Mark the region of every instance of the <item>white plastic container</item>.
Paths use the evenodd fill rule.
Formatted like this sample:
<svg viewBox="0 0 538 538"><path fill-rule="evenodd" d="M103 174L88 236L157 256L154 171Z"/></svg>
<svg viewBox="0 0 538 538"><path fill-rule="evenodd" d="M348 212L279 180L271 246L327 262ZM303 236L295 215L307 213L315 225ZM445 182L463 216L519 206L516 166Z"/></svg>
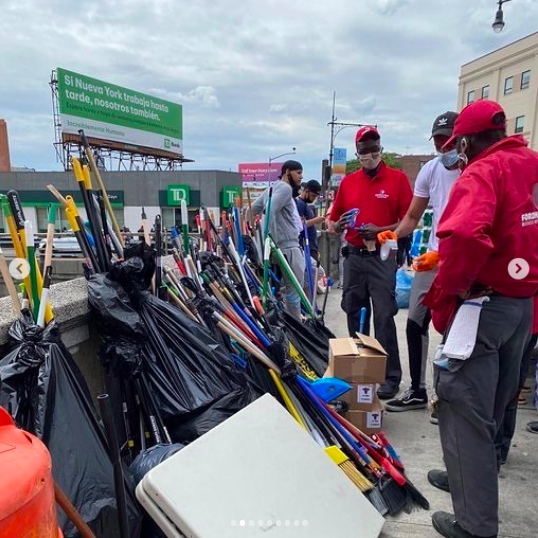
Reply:
<svg viewBox="0 0 538 538"><path fill-rule="evenodd" d="M391 251L396 251L398 248L397 241L395 240L387 240L381 245L380 250L380 254L381 260L386 261L389 257Z"/></svg>

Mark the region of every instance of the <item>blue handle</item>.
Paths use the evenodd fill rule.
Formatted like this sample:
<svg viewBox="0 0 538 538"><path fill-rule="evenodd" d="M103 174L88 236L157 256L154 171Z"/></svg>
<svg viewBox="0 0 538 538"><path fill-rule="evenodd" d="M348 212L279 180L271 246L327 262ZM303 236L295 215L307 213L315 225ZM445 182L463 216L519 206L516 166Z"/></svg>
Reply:
<svg viewBox="0 0 538 538"><path fill-rule="evenodd" d="M366 307L362 307L360 311L360 324L359 331L362 335L363 332L366 318L366 314L367 310Z"/></svg>
<svg viewBox="0 0 538 538"><path fill-rule="evenodd" d="M307 394L312 402L318 409L338 431L361 457L367 464L371 464L372 461L363 447L356 442L356 441L325 408L316 395L312 390L306 381L299 377L296 377L299 383L307 393Z"/></svg>
<svg viewBox="0 0 538 538"><path fill-rule="evenodd" d="M271 343L267 338L250 319L245 313L237 304L233 301L232 306L242 319L249 327L254 333L261 342L266 348L270 347Z"/></svg>

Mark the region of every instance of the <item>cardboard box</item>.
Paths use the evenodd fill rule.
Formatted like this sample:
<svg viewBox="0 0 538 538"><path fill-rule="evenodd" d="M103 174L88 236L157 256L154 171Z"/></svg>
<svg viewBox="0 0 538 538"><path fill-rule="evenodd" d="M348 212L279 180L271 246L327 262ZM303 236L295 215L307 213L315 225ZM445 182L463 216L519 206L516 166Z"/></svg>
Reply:
<svg viewBox="0 0 538 538"><path fill-rule="evenodd" d="M352 389L337 399L344 401L348 406L349 410L356 410L367 411L371 410L376 398L376 384L356 383L352 384Z"/></svg>
<svg viewBox="0 0 538 538"><path fill-rule="evenodd" d="M329 339L329 368L325 375L337 377L346 381L351 384L367 384L384 383L387 357L387 354L379 342L375 339L361 334L357 334L357 339L347 338Z"/></svg>
<svg viewBox="0 0 538 538"><path fill-rule="evenodd" d="M382 430L383 416L383 407L377 396L375 396L373 405L371 403L371 409L367 411L355 410L350 410L343 415L348 421L365 433L369 435L376 433Z"/></svg>

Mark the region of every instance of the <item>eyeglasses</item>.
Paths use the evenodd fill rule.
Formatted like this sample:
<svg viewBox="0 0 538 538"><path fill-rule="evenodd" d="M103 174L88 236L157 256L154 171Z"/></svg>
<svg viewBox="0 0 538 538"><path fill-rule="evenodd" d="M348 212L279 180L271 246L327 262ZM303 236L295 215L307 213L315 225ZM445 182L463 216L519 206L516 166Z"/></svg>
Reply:
<svg viewBox="0 0 538 538"><path fill-rule="evenodd" d="M365 147L357 148L357 154L360 155L365 155L373 153L380 153L381 151L381 147L379 146L369 146Z"/></svg>

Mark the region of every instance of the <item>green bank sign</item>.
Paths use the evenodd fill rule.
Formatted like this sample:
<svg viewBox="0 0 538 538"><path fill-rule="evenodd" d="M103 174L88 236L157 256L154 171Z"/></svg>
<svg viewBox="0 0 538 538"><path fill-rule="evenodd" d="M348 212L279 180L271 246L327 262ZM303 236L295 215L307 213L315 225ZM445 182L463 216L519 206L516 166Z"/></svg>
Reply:
<svg viewBox="0 0 538 538"><path fill-rule="evenodd" d="M168 206L180 206L182 200L186 200L187 206L190 204L190 186L186 185L169 185L167 191L167 202Z"/></svg>
<svg viewBox="0 0 538 538"><path fill-rule="evenodd" d="M235 200L237 197L241 198L242 194L242 188L235 186L224 186L221 191L221 208L227 208L231 206L235 205Z"/></svg>
<svg viewBox="0 0 538 538"><path fill-rule="evenodd" d="M77 134L79 129L83 129L88 137L160 150L182 155L182 109L181 105L60 68L57 68L58 93L62 133Z"/></svg>

